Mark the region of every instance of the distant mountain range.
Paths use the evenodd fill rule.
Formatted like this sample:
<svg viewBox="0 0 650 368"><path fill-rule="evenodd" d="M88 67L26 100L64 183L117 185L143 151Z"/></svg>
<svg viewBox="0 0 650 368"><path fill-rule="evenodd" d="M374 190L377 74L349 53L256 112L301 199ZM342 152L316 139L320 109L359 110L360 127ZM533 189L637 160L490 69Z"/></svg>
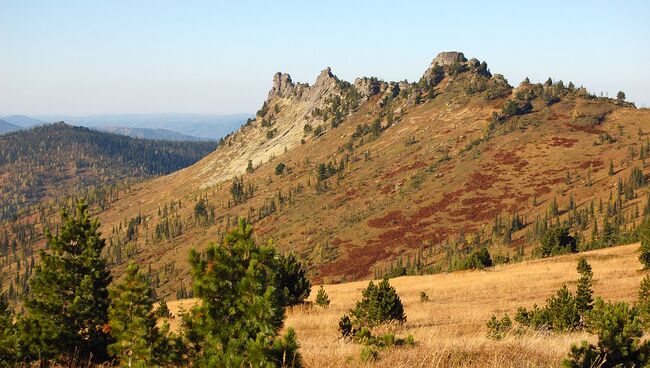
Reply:
<svg viewBox="0 0 650 368"><path fill-rule="evenodd" d="M4 121L20 128L27 128L32 127L38 125L42 125L45 121L38 120L28 116L22 115L10 115L12 116L7 116L0 118Z"/></svg>
<svg viewBox="0 0 650 368"><path fill-rule="evenodd" d="M0 120L0 134L8 133L9 132L16 131L21 129L21 127L10 123L4 120Z"/></svg>
<svg viewBox="0 0 650 368"><path fill-rule="evenodd" d="M135 138L155 140L178 141L210 141L214 139L205 138L182 134L175 131L164 129L140 128L134 128L114 126L95 128L93 128L98 130L131 137Z"/></svg>
<svg viewBox="0 0 650 368"><path fill-rule="evenodd" d="M161 113L155 114L114 114L79 116L53 115L43 115L31 117L22 115L14 115L0 118L10 124L20 127L26 128L53 122L64 121L69 124L100 129L134 137L152 139L193 141L200 140L217 140L238 129L252 114L219 115L209 114Z"/></svg>

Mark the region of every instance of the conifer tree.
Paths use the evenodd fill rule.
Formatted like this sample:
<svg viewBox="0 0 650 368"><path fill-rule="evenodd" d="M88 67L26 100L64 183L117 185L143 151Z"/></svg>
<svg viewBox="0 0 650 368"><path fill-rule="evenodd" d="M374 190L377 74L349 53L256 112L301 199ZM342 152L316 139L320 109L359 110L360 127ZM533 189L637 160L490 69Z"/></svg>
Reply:
<svg viewBox="0 0 650 368"><path fill-rule="evenodd" d="M277 257L278 271L276 276L277 286L282 295L285 305L290 306L296 305L302 303L308 297L311 290L311 284L307 276L306 270L302 266L293 253L288 255L281 255Z"/></svg>
<svg viewBox="0 0 650 368"><path fill-rule="evenodd" d="M90 218L87 205L82 201L78 201L74 215L62 209L62 222L59 234L46 233L48 251L40 250L41 264L36 266L30 284L30 293L25 301L27 315L19 324L21 345L28 357L48 360L60 356L75 356L84 360L102 361L108 358L107 347L111 340L109 333L108 316L109 297L108 288L111 279L106 260L100 255L106 243L99 231L99 220Z"/></svg>
<svg viewBox="0 0 650 368"><path fill-rule="evenodd" d="M5 294L0 294L0 368L11 367L17 366L18 352L18 348L15 328L14 323L14 315L5 298Z"/></svg>
<svg viewBox="0 0 650 368"><path fill-rule="evenodd" d="M650 239L644 237L641 242L640 249L639 248L640 251L639 260L643 266L644 269L649 269L650 267Z"/></svg>
<svg viewBox="0 0 650 368"><path fill-rule="evenodd" d="M172 316L171 312L169 309L165 300L161 300L155 312L156 317L161 318L168 318Z"/></svg>
<svg viewBox="0 0 650 368"><path fill-rule="evenodd" d="M328 307L330 303L330 301L328 295L324 289L325 288L321 285L318 291L316 298L316 304L324 308Z"/></svg>
<svg viewBox="0 0 650 368"><path fill-rule="evenodd" d="M355 307L351 312L353 319L353 324L360 327L367 326L373 326L392 321L402 323L406 321L406 317L401 300L396 291L389 283L388 278L385 278L377 285L370 281L367 288L362 291L362 299L356 303Z"/></svg>
<svg viewBox="0 0 650 368"><path fill-rule="evenodd" d="M112 335L116 341L108 347L111 355L119 360L122 366L147 367L158 363L164 352L156 349L160 347L163 339L156 325L156 318L153 311L153 291L144 273L140 272L139 267L132 262L128 267L123 281L110 289L111 303L109 310L109 319Z"/></svg>
<svg viewBox="0 0 650 368"><path fill-rule="evenodd" d="M581 316L584 316L586 312L592 309L593 303L592 281L593 275L592 269L588 262L584 258L580 258L577 266L577 270L580 275L577 287L575 302L576 300L576 306Z"/></svg>
<svg viewBox="0 0 650 368"><path fill-rule="evenodd" d="M281 366L300 367L300 359L295 333L291 328L283 338L277 336L284 322L285 308L282 293L276 285L277 264L275 249L268 245L257 245L253 239L251 225L240 219L237 228L226 236L221 245L213 243L208 246L204 255L192 249L190 256L190 261L194 282L194 295L201 300L184 319L186 331L195 352L196 365L202 367Z"/></svg>
<svg viewBox="0 0 650 368"><path fill-rule="evenodd" d="M638 304L639 314L646 328L650 328L650 276L646 275L641 282L639 291Z"/></svg>

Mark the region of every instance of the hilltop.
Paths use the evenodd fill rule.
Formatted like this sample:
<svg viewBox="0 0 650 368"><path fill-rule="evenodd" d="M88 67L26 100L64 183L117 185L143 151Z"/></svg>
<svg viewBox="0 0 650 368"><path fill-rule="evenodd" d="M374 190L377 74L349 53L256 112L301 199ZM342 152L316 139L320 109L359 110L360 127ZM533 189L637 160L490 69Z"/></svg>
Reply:
<svg viewBox="0 0 650 368"><path fill-rule="evenodd" d="M45 202L65 203L67 196L90 192L95 203L101 206L110 199L118 196L120 188L124 189L129 183L169 173L192 164L215 149L217 144L208 142L168 142L137 139L71 126L61 122L11 133L0 136L0 185L2 196L0 202L0 220L14 219L21 214L31 214L31 206L47 207Z"/></svg>
<svg viewBox="0 0 650 368"><path fill-rule="evenodd" d="M312 84L294 82L287 73L274 74L269 95L254 118L223 140L218 149L183 170L133 186L114 201L96 209L110 244L107 254L119 275L128 257L150 266L160 297L187 296L190 284L186 260L189 248L199 248L219 239L240 215L254 223L258 239L271 240L283 252L295 252L306 265L313 281L333 283L379 276L442 272L460 269L469 253L486 246L496 261L511 262L530 257L547 228L561 222L585 245L607 246L624 241L646 206L645 158L649 150L650 113L622 99L601 98L570 82L548 80L544 83L520 82L515 88L503 76L492 72L486 62L467 58L460 52L445 52L435 57L419 81L388 82L366 76L349 83L338 78L330 68L325 68ZM603 221L617 229L603 234ZM15 274L15 265L6 266L5 273ZM24 219L40 228L39 218ZM595 222L597 243L590 243Z"/></svg>

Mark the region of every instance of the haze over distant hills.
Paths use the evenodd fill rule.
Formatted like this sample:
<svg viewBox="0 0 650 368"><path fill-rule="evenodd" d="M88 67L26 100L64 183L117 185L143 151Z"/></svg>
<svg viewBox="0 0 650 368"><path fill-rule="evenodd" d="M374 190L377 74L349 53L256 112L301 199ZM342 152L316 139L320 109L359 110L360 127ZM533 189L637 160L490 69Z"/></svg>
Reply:
<svg viewBox="0 0 650 368"><path fill-rule="evenodd" d="M186 135L216 140L238 129L252 114L217 115L211 114L170 113L156 113L152 114L111 114L80 116L71 116L51 115L35 117L41 120L49 122L60 121L65 121L70 124L91 127L103 127L116 126L130 128L163 129L174 131Z"/></svg>
<svg viewBox="0 0 650 368"><path fill-rule="evenodd" d="M2 134L18 130L22 129L21 128L21 127L10 123L4 120L0 120L0 134Z"/></svg>
<svg viewBox="0 0 650 368"><path fill-rule="evenodd" d="M215 139L192 136L166 129L144 128L135 128L115 126L109 126L107 127L92 128L102 131L132 137L134 138L173 141L209 141Z"/></svg>

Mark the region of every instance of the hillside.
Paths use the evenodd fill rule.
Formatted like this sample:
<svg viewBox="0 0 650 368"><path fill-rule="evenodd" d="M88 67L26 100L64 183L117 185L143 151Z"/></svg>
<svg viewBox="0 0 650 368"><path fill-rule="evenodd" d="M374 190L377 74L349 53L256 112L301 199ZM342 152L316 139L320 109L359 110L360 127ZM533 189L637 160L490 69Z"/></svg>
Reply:
<svg viewBox="0 0 650 368"><path fill-rule="evenodd" d="M10 132L22 129L22 128L18 126L7 122L3 120L0 120L0 134L4 134Z"/></svg>
<svg viewBox="0 0 650 368"><path fill-rule="evenodd" d="M194 142L190 143L141 140L58 123L7 134L0 137L0 186L2 195L0 197L0 220L10 219L22 213L30 213L30 207L51 200L65 202L66 196L83 192L91 192L99 205L111 198L116 197L119 190L116 185L140 180L172 172L192 164L215 149L216 144L208 142Z"/></svg>
<svg viewBox="0 0 650 368"><path fill-rule="evenodd" d="M500 263L529 258L547 229L562 222L580 242L582 249L612 245L635 240L630 230L639 220L647 201L645 158L649 151L650 112L625 101L598 97L569 82L532 83L526 80L514 88L500 75L491 73L487 64L455 52L438 54L418 82L386 82L373 78L359 78L352 83L340 80L329 67L322 71L313 84L295 83L288 74L276 73L269 95L254 119L226 138L218 149L188 168L136 185L97 211L110 244L107 254L119 276L128 257L150 266L160 295L167 298L186 295L190 282L187 261L188 250L218 240L240 215L253 221L259 240L271 239L280 250L295 252L306 265L314 282L335 283L377 276L442 272L459 269L470 252L485 246ZM41 230L42 222L36 215L23 219ZM11 263L4 268L7 275L15 275L17 267Z"/></svg>
<svg viewBox="0 0 650 368"><path fill-rule="evenodd" d="M142 128L134 128L114 126L110 126L106 127L98 128L98 130L116 134L125 135L134 138L158 140L177 141L207 141L208 139L182 134L171 130L164 129Z"/></svg>
<svg viewBox="0 0 650 368"><path fill-rule="evenodd" d="M590 338L589 334L582 332L560 334L527 332L519 336L513 334L500 341L488 339L485 324L492 314L500 316L508 312L512 317L520 306L529 308L534 304L541 305L565 283L575 292L576 266L578 256L570 255L497 267L488 271L476 271L424 276L412 276L390 279L404 304L407 321L404 325L385 327L398 336L414 335L416 347L400 347L380 352L380 359L373 363L360 362L361 345L348 340L339 339L338 322L341 316L349 311L361 297L360 290L367 286L367 282L356 282L324 286L331 302L327 309L316 307L297 307L289 310L285 325L296 330L305 366L312 367L370 366L380 367L558 367L569 351L571 345ZM637 258L639 244L581 253L592 266L594 274L594 294L607 300L632 302L636 300L640 282L644 275ZM167 303L176 316L181 309L187 311L195 302L194 298ZM420 302L420 291L430 295L430 302ZM176 328L179 319L175 318L171 320ZM314 301L316 286L309 299Z"/></svg>

